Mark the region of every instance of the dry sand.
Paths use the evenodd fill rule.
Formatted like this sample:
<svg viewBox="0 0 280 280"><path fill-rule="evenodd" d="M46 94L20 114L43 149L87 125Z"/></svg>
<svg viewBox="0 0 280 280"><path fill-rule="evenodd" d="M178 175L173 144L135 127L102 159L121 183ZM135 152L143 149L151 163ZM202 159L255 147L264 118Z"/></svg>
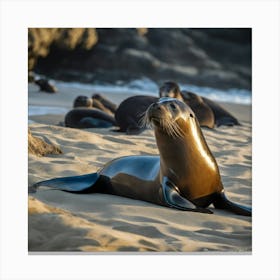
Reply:
<svg viewBox="0 0 280 280"><path fill-rule="evenodd" d="M251 253L252 247L252 227L251 218L236 215L212 208L214 215L180 211L159 206L140 201L104 194L84 194L80 195L42 188L37 193L29 195L29 251L88 251L92 252L117 251L192 252L244 252ZM29 126L34 136L40 137L47 142L57 145L63 151L63 155L52 155L41 157L29 154L29 185L41 180L57 177L84 174L94 172L108 161L116 157L127 155L154 155L158 153L152 130L148 130L137 136L128 136L124 134L113 132L109 129L88 129L80 130L56 126L65 117L61 115L46 115L29 117L33 121ZM246 105L222 104L242 122L242 126L230 127L221 127L213 130L203 129L208 144L217 160L226 192L229 198L239 203L251 205L251 180L252 176L251 171L252 162L251 151L251 107ZM81 94L91 96L92 90L78 91L74 88L59 87L60 93L52 95L37 92L37 88L29 85L29 105L59 106L70 108L75 97ZM124 94L106 94L106 96L118 104L123 99L128 96Z"/></svg>

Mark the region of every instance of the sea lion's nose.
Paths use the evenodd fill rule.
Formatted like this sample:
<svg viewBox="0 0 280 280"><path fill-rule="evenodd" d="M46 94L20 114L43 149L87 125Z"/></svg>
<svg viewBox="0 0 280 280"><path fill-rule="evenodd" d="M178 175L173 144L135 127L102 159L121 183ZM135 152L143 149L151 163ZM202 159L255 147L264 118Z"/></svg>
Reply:
<svg viewBox="0 0 280 280"><path fill-rule="evenodd" d="M157 103L153 103L152 106L153 109L161 111L159 110L161 110L161 106Z"/></svg>

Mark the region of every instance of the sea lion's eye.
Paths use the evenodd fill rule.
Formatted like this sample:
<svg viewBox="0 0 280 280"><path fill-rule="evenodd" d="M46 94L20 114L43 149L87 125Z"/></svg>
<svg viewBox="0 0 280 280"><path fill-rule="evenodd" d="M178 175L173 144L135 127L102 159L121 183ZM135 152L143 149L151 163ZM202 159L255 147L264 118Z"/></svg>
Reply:
<svg viewBox="0 0 280 280"><path fill-rule="evenodd" d="M193 118L194 117L193 114L190 114L190 117Z"/></svg>
<svg viewBox="0 0 280 280"><path fill-rule="evenodd" d="M169 105L172 110L176 110L176 108L175 104L172 103Z"/></svg>

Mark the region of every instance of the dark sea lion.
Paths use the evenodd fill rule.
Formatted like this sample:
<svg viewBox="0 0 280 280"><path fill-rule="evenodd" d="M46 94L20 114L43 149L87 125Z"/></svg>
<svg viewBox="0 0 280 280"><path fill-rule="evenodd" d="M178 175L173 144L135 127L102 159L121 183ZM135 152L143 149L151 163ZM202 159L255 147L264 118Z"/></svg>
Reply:
<svg viewBox="0 0 280 280"><path fill-rule="evenodd" d="M219 104L205 97L202 97L203 101L211 108L214 114L215 118L215 123L218 127L222 125L229 126L237 125L241 125L237 119Z"/></svg>
<svg viewBox="0 0 280 280"><path fill-rule="evenodd" d="M100 102L103 106L112 112L113 115L116 112L117 106L116 104L115 104L111 101L100 94L96 93L92 95L93 102L95 100L96 100Z"/></svg>
<svg viewBox="0 0 280 280"><path fill-rule="evenodd" d="M148 96L144 95L137 95L128 98L121 102L121 103L116 111L115 115L116 123L120 128L119 132L125 132L128 134L139 134L146 128L141 125L141 120L145 112L150 105L154 102L158 101L157 97Z"/></svg>
<svg viewBox="0 0 280 280"><path fill-rule="evenodd" d="M77 128L102 128L111 127L115 125L116 125L115 119L111 116L107 114L106 113L96 109L84 108L75 108L68 112L65 116L65 125L66 127Z"/></svg>
<svg viewBox="0 0 280 280"><path fill-rule="evenodd" d="M80 107L84 107L88 108L92 107L92 99L86 96L79 96L74 100L73 107L75 108Z"/></svg>
<svg viewBox="0 0 280 280"><path fill-rule="evenodd" d="M209 149L194 113L188 105L176 99L162 98L158 101L150 105L145 114L144 121L153 127L160 156L128 156L114 159L106 164L96 173L79 176L56 178L36 183L32 186L33 190L42 185L62 190L76 193L87 192L99 192L132 198L182 210L206 213L212 213L207 207L211 204L220 209L224 209L239 215L251 216L251 208L239 205L230 201L226 198L219 171L216 161Z"/></svg>
<svg viewBox="0 0 280 280"><path fill-rule="evenodd" d="M40 87L40 91L44 91L50 93L55 93L57 92L57 88L49 82L49 80L41 78L36 80L35 79L35 84L36 84Z"/></svg>

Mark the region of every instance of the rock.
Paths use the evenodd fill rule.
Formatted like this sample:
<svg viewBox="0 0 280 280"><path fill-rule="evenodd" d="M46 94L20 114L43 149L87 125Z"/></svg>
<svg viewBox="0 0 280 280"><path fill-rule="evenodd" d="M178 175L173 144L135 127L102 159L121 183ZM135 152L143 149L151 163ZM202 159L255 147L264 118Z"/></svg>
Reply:
<svg viewBox="0 0 280 280"><path fill-rule="evenodd" d="M42 57L46 57L49 53L52 47L68 51L71 50L80 49L89 50L97 43L98 39L97 34L94 28L28 28L28 69L33 70L37 62L38 58Z"/></svg>
<svg viewBox="0 0 280 280"><path fill-rule="evenodd" d="M43 78L39 78L34 81L36 85L38 85L40 89L40 91L43 91L49 93L55 93L57 92L57 88L51 83L50 82L49 80Z"/></svg>
<svg viewBox="0 0 280 280"><path fill-rule="evenodd" d="M30 71L28 73L28 83L32 83L35 82L35 76L34 72Z"/></svg>
<svg viewBox="0 0 280 280"><path fill-rule="evenodd" d="M28 130L28 152L37 156L44 156L48 154L62 154L62 152L60 148L52 144L49 144L37 137L33 136L29 128Z"/></svg>
<svg viewBox="0 0 280 280"><path fill-rule="evenodd" d="M68 81L77 81L89 83L99 82L114 83L119 80L126 82L145 77L149 78L158 83L164 80L172 79L179 82L226 89L234 87L238 88L251 89L251 28L245 28L123 28L101 28L93 29L79 28L71 29L55 28L31 29L29 31L29 70L44 74L56 79Z"/></svg>

